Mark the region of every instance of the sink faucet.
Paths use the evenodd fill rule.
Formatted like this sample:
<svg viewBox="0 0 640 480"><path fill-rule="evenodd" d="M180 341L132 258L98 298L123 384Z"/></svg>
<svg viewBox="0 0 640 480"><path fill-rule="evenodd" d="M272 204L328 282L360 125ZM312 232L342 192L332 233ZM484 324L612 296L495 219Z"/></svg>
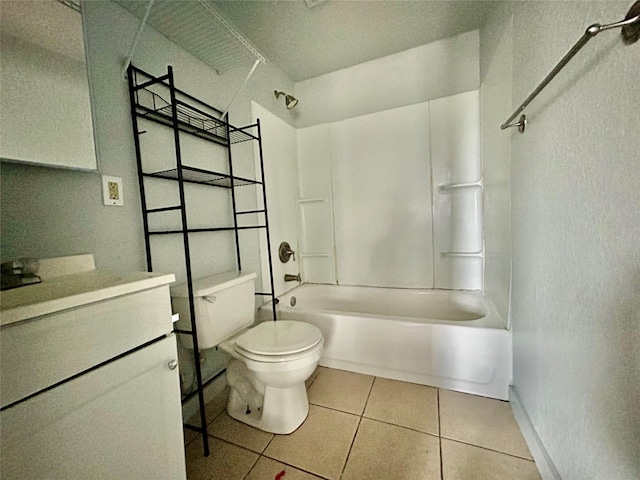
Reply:
<svg viewBox="0 0 640 480"><path fill-rule="evenodd" d="M295 281L300 282L301 282L301 279L300 274L295 275L289 274L285 274L284 277L285 282Z"/></svg>

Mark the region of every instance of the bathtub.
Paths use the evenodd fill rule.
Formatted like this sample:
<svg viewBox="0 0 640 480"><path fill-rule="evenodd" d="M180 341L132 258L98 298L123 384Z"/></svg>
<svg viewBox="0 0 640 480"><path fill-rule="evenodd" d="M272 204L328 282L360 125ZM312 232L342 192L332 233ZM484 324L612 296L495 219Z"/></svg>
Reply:
<svg viewBox="0 0 640 480"><path fill-rule="evenodd" d="M365 374L443 388L506 400L511 376L511 334L493 307L480 292L436 290L422 290L305 284L279 296L276 310L277 318L304 321L315 325L322 331L325 340L323 356L319 365ZM272 320L272 304L267 302L260 310L260 321Z"/></svg>

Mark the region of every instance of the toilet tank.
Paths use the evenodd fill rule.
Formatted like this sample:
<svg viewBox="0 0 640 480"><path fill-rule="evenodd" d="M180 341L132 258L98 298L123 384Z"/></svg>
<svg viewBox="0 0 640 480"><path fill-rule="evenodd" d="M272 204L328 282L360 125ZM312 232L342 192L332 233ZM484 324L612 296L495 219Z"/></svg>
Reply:
<svg viewBox="0 0 640 480"><path fill-rule="evenodd" d="M258 276L253 272L249 273L230 271L203 278L193 282L194 306L199 349L205 349L213 347L254 323L255 305L254 297L255 293L254 279ZM191 330L191 318L189 304L189 296L187 283L171 287L171 300L173 311L179 314L180 319L176 323L176 328L184 330ZM193 349L192 337L188 335L181 335L184 345L188 348Z"/></svg>

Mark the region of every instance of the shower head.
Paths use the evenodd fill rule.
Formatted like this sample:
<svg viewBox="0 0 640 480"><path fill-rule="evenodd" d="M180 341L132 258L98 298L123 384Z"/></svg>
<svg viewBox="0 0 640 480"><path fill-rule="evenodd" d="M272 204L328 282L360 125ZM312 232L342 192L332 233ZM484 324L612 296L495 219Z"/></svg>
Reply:
<svg viewBox="0 0 640 480"><path fill-rule="evenodd" d="M291 95L287 94L286 92L274 90L274 94L276 98L278 98L283 95L285 96L285 100L286 108L290 110L294 108L298 103L297 99Z"/></svg>

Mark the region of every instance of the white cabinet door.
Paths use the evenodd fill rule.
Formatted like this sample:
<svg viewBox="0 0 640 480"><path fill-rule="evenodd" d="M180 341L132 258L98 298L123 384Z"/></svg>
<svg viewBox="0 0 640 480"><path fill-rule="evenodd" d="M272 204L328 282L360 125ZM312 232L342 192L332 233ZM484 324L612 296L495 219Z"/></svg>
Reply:
<svg viewBox="0 0 640 480"><path fill-rule="evenodd" d="M186 479L182 431L182 423L178 368L170 369L168 363L177 359L175 336L171 336L8 409L0 414L2 454L1 459L1 478L6 479L136 479Z"/></svg>
<svg viewBox="0 0 640 480"><path fill-rule="evenodd" d="M2 126L0 134L0 157L4 160L16 161L83 170L97 170L97 164L90 93L85 55L82 15L60 2L42 1L8 1L2 3L2 17L0 21L0 29L2 36L2 57L0 63Z"/></svg>

